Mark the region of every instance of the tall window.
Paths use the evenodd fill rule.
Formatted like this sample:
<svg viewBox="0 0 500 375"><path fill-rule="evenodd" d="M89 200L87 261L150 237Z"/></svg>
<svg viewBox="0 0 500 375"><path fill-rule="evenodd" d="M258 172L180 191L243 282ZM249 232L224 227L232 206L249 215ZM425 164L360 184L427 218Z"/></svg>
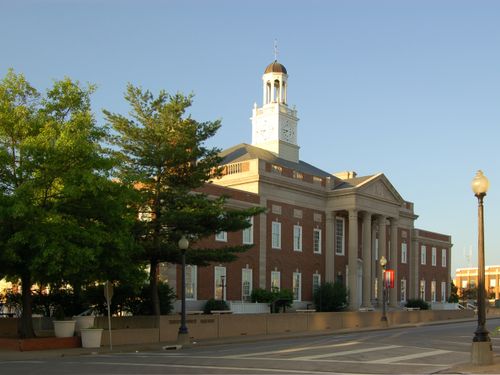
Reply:
<svg viewBox="0 0 500 375"><path fill-rule="evenodd" d="M431 251L432 259L432 266L436 266L437 262L437 249L434 247L433 246Z"/></svg>
<svg viewBox="0 0 500 375"><path fill-rule="evenodd" d="M293 291L293 297L294 301L301 301L301 273L297 272L294 272L293 275L293 283L292 287Z"/></svg>
<svg viewBox="0 0 500 375"><path fill-rule="evenodd" d="M401 289L400 294L401 298L401 302L406 302L406 289L407 291L406 279L401 279Z"/></svg>
<svg viewBox="0 0 500 375"><path fill-rule="evenodd" d="M271 271L271 291L279 291L280 289L280 277L281 279L280 271Z"/></svg>
<svg viewBox="0 0 500 375"><path fill-rule="evenodd" d="M425 284L426 284L425 280L420 280L419 291L419 298L425 301Z"/></svg>
<svg viewBox="0 0 500 375"><path fill-rule="evenodd" d="M447 283L443 281L442 283L441 281L441 302L446 302Z"/></svg>
<svg viewBox="0 0 500 375"><path fill-rule="evenodd" d="M426 247L427 246L423 245L421 247L421 264L424 265L426 264Z"/></svg>
<svg viewBox="0 0 500 375"><path fill-rule="evenodd" d="M345 219L341 217L336 217L335 222L335 251L336 255L344 255L345 253L345 245L344 240L345 234Z"/></svg>
<svg viewBox="0 0 500 375"><path fill-rule="evenodd" d="M243 244L253 244L253 224L254 218L252 217L250 217L248 221L252 225L248 228L244 229L242 234L243 238L242 240Z"/></svg>
<svg viewBox="0 0 500 375"><path fill-rule="evenodd" d="M272 248L279 249L281 249L281 223L279 222L273 221L272 224Z"/></svg>
<svg viewBox="0 0 500 375"><path fill-rule="evenodd" d="M186 299L192 300L196 300L197 296L197 266L195 265L186 265L185 273L186 281Z"/></svg>
<svg viewBox="0 0 500 375"><path fill-rule="evenodd" d="M436 302L437 301L436 290L436 281L432 280L434 281L431 281L431 300L432 302Z"/></svg>
<svg viewBox="0 0 500 375"><path fill-rule="evenodd" d="M313 252L316 254L321 254L321 236L322 232L321 229L314 229L313 232Z"/></svg>
<svg viewBox="0 0 500 375"><path fill-rule="evenodd" d="M242 269L242 300L245 301L250 301L250 297L252 292L252 269Z"/></svg>
<svg viewBox="0 0 500 375"><path fill-rule="evenodd" d="M294 251L302 251L302 226L298 225L294 225L293 238L293 247Z"/></svg>
<svg viewBox="0 0 500 375"><path fill-rule="evenodd" d="M313 295L320 286L321 284L321 275L319 274L313 274L312 286L313 288Z"/></svg>
<svg viewBox="0 0 500 375"><path fill-rule="evenodd" d="M215 240L221 242L227 242L227 232L225 231L220 231L222 232L218 232L215 236Z"/></svg>
<svg viewBox="0 0 500 375"><path fill-rule="evenodd" d="M442 260L441 258L442 262L440 263L442 263L442 267L447 267L447 251L446 249L442 249Z"/></svg>
<svg viewBox="0 0 500 375"><path fill-rule="evenodd" d="M404 241L401 245L401 263L406 264L407 262L407 243L405 242Z"/></svg>
<svg viewBox="0 0 500 375"><path fill-rule="evenodd" d="M215 283L214 294L214 298L217 300L225 300L226 298L227 281L226 274L226 267L216 266L214 268Z"/></svg>

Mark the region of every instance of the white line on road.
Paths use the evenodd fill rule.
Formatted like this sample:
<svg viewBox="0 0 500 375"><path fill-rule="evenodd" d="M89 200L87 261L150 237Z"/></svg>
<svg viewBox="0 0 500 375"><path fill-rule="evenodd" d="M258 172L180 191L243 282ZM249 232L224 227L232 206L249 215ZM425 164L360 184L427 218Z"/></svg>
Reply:
<svg viewBox="0 0 500 375"><path fill-rule="evenodd" d="M451 353L451 351L445 350L433 350L427 352L421 353L417 353L406 355L394 357L384 358L376 360L366 362L364 363L383 364L390 364L396 362L401 362L401 361L413 359L426 357L438 355L443 354Z"/></svg>
<svg viewBox="0 0 500 375"><path fill-rule="evenodd" d="M315 355L298 357L293 358L296 360L314 360L318 359L325 358L340 356L345 356L353 354L357 354L362 353L382 350L386 350L398 348L402 346L394 345L387 345L389 346L384 346L353 350L337 352L324 354Z"/></svg>
<svg viewBox="0 0 500 375"><path fill-rule="evenodd" d="M273 354L283 354L309 350L324 349L354 345L359 344L359 342L355 341L340 343L334 344L314 346L293 348L280 350L277 350L243 354L231 355L223 356L223 358L241 358L257 356Z"/></svg>

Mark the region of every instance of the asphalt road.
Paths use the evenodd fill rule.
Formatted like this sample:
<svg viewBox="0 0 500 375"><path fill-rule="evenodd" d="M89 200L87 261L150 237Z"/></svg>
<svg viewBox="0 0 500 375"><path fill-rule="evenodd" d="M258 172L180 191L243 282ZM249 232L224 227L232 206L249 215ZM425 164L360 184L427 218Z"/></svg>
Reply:
<svg viewBox="0 0 500 375"><path fill-rule="evenodd" d="M469 361L472 337L476 326L474 321L457 323L434 325L335 335L296 338L204 346L194 346L190 348L173 351L157 351L120 354L104 354L51 358L44 360L28 360L0 361L0 374L70 374L74 375L89 374L327 374L342 373L365 374L414 374L452 373L451 368L455 365ZM500 352L500 336L495 333L496 326L500 326L500 319L490 319L487 324L491 334L495 354Z"/></svg>

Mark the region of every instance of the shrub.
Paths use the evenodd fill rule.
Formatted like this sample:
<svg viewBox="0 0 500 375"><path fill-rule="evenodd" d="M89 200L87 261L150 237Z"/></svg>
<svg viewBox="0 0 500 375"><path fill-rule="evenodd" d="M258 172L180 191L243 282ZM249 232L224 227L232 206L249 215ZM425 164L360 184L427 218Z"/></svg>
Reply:
<svg viewBox="0 0 500 375"><path fill-rule="evenodd" d="M344 285L338 282L333 283L327 282L316 289L313 297L315 306L317 311L323 311L328 312L335 311L339 311L345 308L347 304L347 291Z"/></svg>
<svg viewBox="0 0 500 375"><path fill-rule="evenodd" d="M288 289L280 289L282 290L270 292L272 293L271 313L278 313L282 307L284 313L286 308L291 306L293 302L293 291Z"/></svg>
<svg viewBox="0 0 500 375"><path fill-rule="evenodd" d="M216 300L212 298L207 301L204 308L204 313L207 314L211 314L212 309L213 310L229 310L229 307L225 300Z"/></svg>
<svg viewBox="0 0 500 375"><path fill-rule="evenodd" d="M251 300L254 304L255 302L259 303L267 303L272 302L274 297L273 293L267 290L259 288L252 290L251 296Z"/></svg>
<svg viewBox="0 0 500 375"><path fill-rule="evenodd" d="M409 299L406 303L405 307L410 308L419 308L422 310L427 310L431 307L430 306L428 303L421 299Z"/></svg>

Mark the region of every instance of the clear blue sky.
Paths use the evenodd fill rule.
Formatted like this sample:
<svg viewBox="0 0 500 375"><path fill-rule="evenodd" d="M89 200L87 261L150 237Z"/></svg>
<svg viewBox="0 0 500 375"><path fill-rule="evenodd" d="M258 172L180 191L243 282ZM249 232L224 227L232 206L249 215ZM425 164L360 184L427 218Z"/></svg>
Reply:
<svg viewBox="0 0 500 375"><path fill-rule="evenodd" d="M280 60L289 71L288 102L296 105L299 116L299 141L302 159L329 172L355 170L361 175L384 172L405 200L414 201L418 227L453 235L452 267L468 266L465 254L472 248L471 266L477 265L477 202L469 185L477 169L483 169L492 184L485 202L486 264L500 264L500 1L422 0L309 1L255 0L251 1L53 0L0 1L0 75L4 76L9 67L25 75L32 84L42 90L65 76L99 85L93 103L97 114L104 108L124 114L128 111L122 97L128 81L156 92L160 89L196 94L192 114L197 120L222 119L224 125L211 144L224 148L243 142L251 143L251 110L254 102L262 103L261 77L265 66L274 60L273 41L278 40Z"/></svg>

